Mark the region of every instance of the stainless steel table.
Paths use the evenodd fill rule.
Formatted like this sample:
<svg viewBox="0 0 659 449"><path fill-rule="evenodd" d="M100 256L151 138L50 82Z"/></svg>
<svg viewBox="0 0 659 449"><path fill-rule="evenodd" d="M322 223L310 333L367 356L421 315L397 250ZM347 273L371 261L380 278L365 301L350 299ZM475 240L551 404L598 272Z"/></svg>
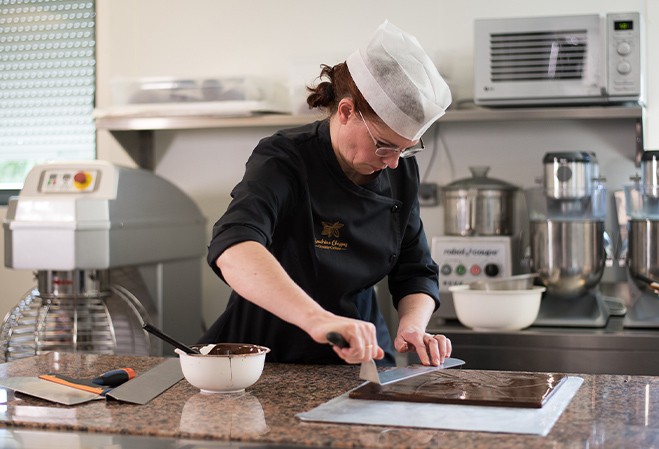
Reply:
<svg viewBox="0 0 659 449"><path fill-rule="evenodd" d="M429 328L430 332L443 334L450 338L454 349L453 356L466 360L468 369L508 370L521 371L544 371L597 374L659 375L659 329L626 329L622 327L623 317L611 317L604 328L576 328L532 327L521 331L509 332L488 332L474 331L463 326L457 321L449 320L445 321L435 320Z"/></svg>

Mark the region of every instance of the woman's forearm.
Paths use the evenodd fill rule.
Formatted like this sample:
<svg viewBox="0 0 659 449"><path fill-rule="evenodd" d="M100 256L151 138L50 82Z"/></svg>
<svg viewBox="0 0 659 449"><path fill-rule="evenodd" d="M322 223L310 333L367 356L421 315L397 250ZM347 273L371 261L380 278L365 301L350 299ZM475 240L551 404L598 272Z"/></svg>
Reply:
<svg viewBox="0 0 659 449"><path fill-rule="evenodd" d="M258 242L245 241L237 244L225 250L216 262L226 282L241 296L273 314L281 319L299 327L318 343L327 343L327 332L339 332L350 345L346 348L333 347L336 353L349 363L357 363L372 359L382 359L385 353L377 344L375 327L372 323L352 318L336 315L324 309L293 281L276 259Z"/></svg>
<svg viewBox="0 0 659 449"><path fill-rule="evenodd" d="M320 319L322 315L329 313L303 291L290 277L274 257L260 243L249 241L236 244L223 252L216 262L224 278L231 288L243 297L282 319L301 328L309 333L309 324Z"/></svg>
<svg viewBox="0 0 659 449"><path fill-rule="evenodd" d="M414 294L408 295L401 299L398 307L399 323L399 327L404 327L413 326L425 329L434 311L435 303L431 297L423 293L416 293Z"/></svg>

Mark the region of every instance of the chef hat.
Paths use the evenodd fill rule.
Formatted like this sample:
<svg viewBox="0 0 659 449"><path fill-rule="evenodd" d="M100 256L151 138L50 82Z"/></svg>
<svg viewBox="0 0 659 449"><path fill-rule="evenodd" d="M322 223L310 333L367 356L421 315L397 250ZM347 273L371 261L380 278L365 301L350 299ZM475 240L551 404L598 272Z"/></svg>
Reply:
<svg viewBox="0 0 659 449"><path fill-rule="evenodd" d="M444 114L451 101L451 95L449 87L415 37L401 30L386 20L376 31L369 43L349 56L346 61L351 75L357 87L376 114L396 133L409 140L418 140L433 123Z"/></svg>

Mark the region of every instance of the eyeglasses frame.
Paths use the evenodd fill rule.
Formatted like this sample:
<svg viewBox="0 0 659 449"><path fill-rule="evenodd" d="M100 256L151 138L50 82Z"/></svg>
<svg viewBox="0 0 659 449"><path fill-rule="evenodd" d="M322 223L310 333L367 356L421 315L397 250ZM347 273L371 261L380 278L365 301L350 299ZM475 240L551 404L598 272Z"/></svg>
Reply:
<svg viewBox="0 0 659 449"><path fill-rule="evenodd" d="M400 153L400 158L408 158L412 156L421 151L426 150L422 139L419 139L419 142L415 145L411 147L405 148L401 150L397 148L391 147L387 147L378 145L378 141L371 132L369 127L366 121L361 112L362 111L357 111L367 130L370 136L373 141L375 148L375 154L380 157L388 157L396 153Z"/></svg>

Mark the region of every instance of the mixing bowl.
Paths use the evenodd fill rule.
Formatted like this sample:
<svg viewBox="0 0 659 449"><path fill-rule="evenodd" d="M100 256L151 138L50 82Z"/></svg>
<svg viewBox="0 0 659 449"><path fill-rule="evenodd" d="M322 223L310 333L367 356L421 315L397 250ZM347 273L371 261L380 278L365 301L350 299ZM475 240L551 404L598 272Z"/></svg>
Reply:
<svg viewBox="0 0 659 449"><path fill-rule="evenodd" d="M198 354L188 354L178 348L174 350L179 355L182 371L185 378L190 384L200 389L202 393L227 393L240 392L252 385L259 379L263 371L266 354L271 350L265 347L251 344L233 343L219 343L211 345L191 345L202 353Z"/></svg>
<svg viewBox="0 0 659 449"><path fill-rule="evenodd" d="M606 260L604 222L595 220L572 220L568 221L548 220L530 222L530 232L531 264L534 272L539 273L539 280L547 289L549 295L567 298L574 298L584 294L598 283L602 277Z"/></svg>
<svg viewBox="0 0 659 449"><path fill-rule="evenodd" d="M532 324L536 319L539 312L542 294L547 288L539 286L521 290L476 290L470 289L469 285L449 286L458 320L465 326L477 330L511 331L524 329Z"/></svg>
<svg viewBox="0 0 659 449"><path fill-rule="evenodd" d="M474 281L469 284L470 289L475 290L526 290L532 288L534 280L538 275L537 273L533 273L529 274L524 274L505 277Z"/></svg>
<svg viewBox="0 0 659 449"><path fill-rule="evenodd" d="M641 291L647 291L651 292L655 291L648 280L655 280L659 278L659 221L646 219L631 219L628 223L628 239L629 245L627 255L627 264L630 275L630 278Z"/></svg>

